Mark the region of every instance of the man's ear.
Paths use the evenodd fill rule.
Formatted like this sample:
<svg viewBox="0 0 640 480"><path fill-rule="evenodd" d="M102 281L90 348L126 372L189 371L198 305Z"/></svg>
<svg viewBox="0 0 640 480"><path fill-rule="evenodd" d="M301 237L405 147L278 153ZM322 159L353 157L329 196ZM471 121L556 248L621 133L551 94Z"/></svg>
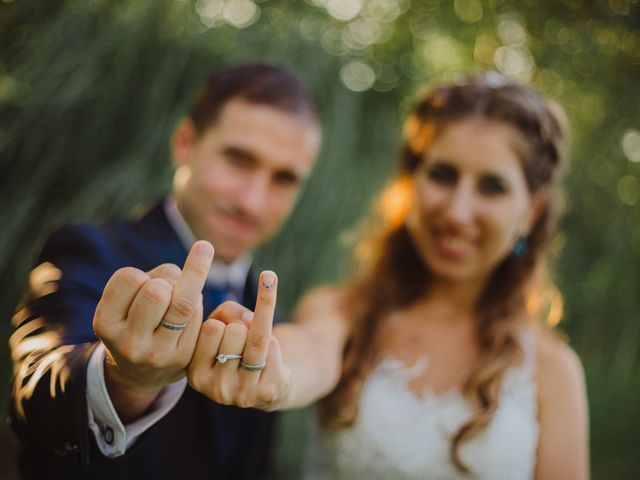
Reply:
<svg viewBox="0 0 640 480"><path fill-rule="evenodd" d="M187 117L180 122L173 135L171 144L173 159L176 167L187 165L192 152L198 137L196 128L192 120Z"/></svg>

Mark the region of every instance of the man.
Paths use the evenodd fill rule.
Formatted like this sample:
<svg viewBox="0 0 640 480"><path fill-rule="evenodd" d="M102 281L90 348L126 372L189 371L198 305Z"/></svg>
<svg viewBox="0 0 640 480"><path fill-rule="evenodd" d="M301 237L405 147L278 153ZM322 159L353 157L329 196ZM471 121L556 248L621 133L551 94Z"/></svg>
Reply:
<svg viewBox="0 0 640 480"><path fill-rule="evenodd" d="M321 135L317 110L309 93L291 73L270 65L252 64L221 71L206 82L187 118L178 125L171 144L176 169L174 194L133 223L64 226L47 241L32 273L27 301L14 319L17 329L10 340L15 374L10 422L23 445L19 466L25 478L263 478L266 473L270 414L216 404L187 384L185 372L192 359L202 320L224 300L234 298L253 310L258 285L250 272L251 250L272 236L289 213L317 154ZM249 372L262 368L261 360L241 364Z"/></svg>

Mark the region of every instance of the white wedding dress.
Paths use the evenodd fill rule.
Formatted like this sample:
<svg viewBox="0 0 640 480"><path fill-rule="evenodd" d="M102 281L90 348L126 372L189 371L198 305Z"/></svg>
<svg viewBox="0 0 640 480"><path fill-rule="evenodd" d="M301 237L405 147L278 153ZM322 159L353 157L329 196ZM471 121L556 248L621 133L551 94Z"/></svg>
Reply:
<svg viewBox="0 0 640 480"><path fill-rule="evenodd" d="M312 437L305 479L385 480L396 479L443 479L529 480L533 478L539 429L537 418L534 341L532 336L521 336L524 353L524 362L505 373L498 408L490 425L478 436L462 443L459 449L461 459L472 472L472 476L466 476L453 465L450 456L451 438L473 413L458 389L439 395L429 391L419 397L408 387L411 380L423 373L428 366L428 359L423 357L414 366L408 366L388 354L370 374L363 388L359 414L353 427L335 432L316 426Z"/></svg>

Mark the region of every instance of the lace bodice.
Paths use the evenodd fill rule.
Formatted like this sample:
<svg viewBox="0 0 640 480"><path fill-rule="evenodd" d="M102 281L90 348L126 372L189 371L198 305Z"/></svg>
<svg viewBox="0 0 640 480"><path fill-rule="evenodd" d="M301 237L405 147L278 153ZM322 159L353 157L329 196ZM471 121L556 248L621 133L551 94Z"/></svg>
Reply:
<svg viewBox="0 0 640 480"><path fill-rule="evenodd" d="M428 367L428 359L424 357L410 367L390 355L385 356L369 376L363 387L359 415L353 427L335 433L318 427L313 439L307 479L434 479L467 479L516 480L533 478L539 428L537 420L536 391L534 380L534 365L533 338L528 336L522 339L525 358L523 362L506 373L502 384L499 404L492 422L480 435L463 443L459 451L462 460L472 471L472 477L464 476L452 463L450 457L451 438L471 415L471 409L459 390L454 389L440 395L429 390L419 397L408 388L410 381L423 373Z"/></svg>

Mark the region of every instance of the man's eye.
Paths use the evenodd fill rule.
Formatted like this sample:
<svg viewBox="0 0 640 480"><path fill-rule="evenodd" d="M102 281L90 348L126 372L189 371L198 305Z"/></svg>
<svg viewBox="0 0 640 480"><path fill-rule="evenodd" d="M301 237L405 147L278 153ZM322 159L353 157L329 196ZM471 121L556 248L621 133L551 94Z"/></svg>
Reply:
<svg viewBox="0 0 640 480"><path fill-rule="evenodd" d="M427 169L427 177L431 180L438 183L450 185L455 184L458 178L457 171L453 168L449 166L445 165L441 165L436 164Z"/></svg>
<svg viewBox="0 0 640 480"><path fill-rule="evenodd" d="M299 182L297 177L291 174L287 173L281 173L275 175L274 180L278 185L286 187L293 186L297 185Z"/></svg>
<svg viewBox="0 0 640 480"><path fill-rule="evenodd" d="M496 177L487 177L482 179L479 186L481 192L487 195L491 195L491 196L504 194L508 192L508 188L504 181Z"/></svg>

